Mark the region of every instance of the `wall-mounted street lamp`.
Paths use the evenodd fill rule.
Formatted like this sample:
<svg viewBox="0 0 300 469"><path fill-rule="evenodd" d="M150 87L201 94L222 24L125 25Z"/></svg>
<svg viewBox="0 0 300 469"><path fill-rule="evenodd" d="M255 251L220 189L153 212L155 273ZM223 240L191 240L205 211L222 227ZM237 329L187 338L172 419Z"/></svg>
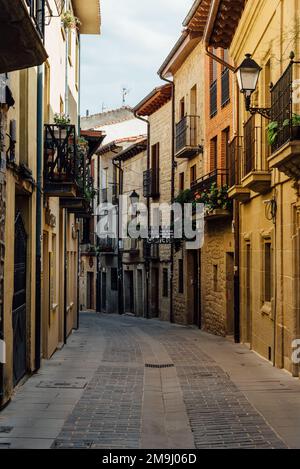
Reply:
<svg viewBox="0 0 300 469"><path fill-rule="evenodd" d="M138 204L139 202L140 197L138 193L134 190L130 196L129 197L131 201L131 204L134 206Z"/></svg>
<svg viewBox="0 0 300 469"><path fill-rule="evenodd" d="M251 96L255 91L257 87L258 81L262 68L252 59L251 54L246 54L246 57L239 67L235 71L237 78L240 91L244 94L245 100L246 110L253 114L257 113L270 120L270 108L265 108L251 107Z"/></svg>

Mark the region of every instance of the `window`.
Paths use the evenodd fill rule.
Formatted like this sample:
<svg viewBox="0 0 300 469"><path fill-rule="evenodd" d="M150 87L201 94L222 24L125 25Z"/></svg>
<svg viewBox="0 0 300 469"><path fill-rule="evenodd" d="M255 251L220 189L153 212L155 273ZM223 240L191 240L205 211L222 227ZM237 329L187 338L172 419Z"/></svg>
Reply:
<svg viewBox="0 0 300 469"><path fill-rule="evenodd" d="M165 268L163 270L163 297L168 298L169 294L169 281L168 270L169 269Z"/></svg>
<svg viewBox="0 0 300 469"><path fill-rule="evenodd" d="M68 35L68 57L70 65L72 66L72 45L73 33L72 29L69 29L67 33Z"/></svg>
<svg viewBox="0 0 300 469"><path fill-rule="evenodd" d="M230 101L230 73L228 68L224 66L222 68L221 86L222 94L221 99L221 103L222 107L225 107ZM228 50L224 50L223 53L223 60L228 63L229 63L229 55Z"/></svg>
<svg viewBox="0 0 300 469"><path fill-rule="evenodd" d="M184 182L185 176L184 172L183 172L179 174L179 191L184 191L185 184Z"/></svg>
<svg viewBox="0 0 300 469"><path fill-rule="evenodd" d="M48 123L50 119L50 66L48 62L45 62L45 68L44 87L44 123Z"/></svg>
<svg viewBox="0 0 300 469"><path fill-rule="evenodd" d="M152 146L151 157L152 178L152 193L154 196L158 196L160 191L159 190L159 185L159 181L160 151L160 147L158 142L157 144L156 144Z"/></svg>
<svg viewBox="0 0 300 469"><path fill-rule="evenodd" d="M111 290L113 291L117 291L118 289L118 269L116 268L111 268Z"/></svg>
<svg viewBox="0 0 300 469"><path fill-rule="evenodd" d="M64 112L64 102L62 97L60 95L60 114L63 114Z"/></svg>
<svg viewBox="0 0 300 469"><path fill-rule="evenodd" d="M182 120L185 116L185 100L183 97L180 102L180 120Z"/></svg>
<svg viewBox="0 0 300 469"><path fill-rule="evenodd" d="M197 167L198 166L194 165L190 168L190 183L192 187L193 183L197 180Z"/></svg>
<svg viewBox="0 0 300 469"><path fill-rule="evenodd" d="M76 41L76 53L75 72L76 76L75 77L75 83L78 91L79 87L79 75L80 71L79 64L80 63L79 58L79 41L77 36Z"/></svg>
<svg viewBox="0 0 300 469"><path fill-rule="evenodd" d="M222 133L222 168L230 169L230 163L229 158L230 154L229 153L230 133L230 128L226 128Z"/></svg>
<svg viewBox="0 0 300 469"><path fill-rule="evenodd" d="M218 265L214 265L213 268L213 287L215 292L219 291L218 290Z"/></svg>
<svg viewBox="0 0 300 469"><path fill-rule="evenodd" d="M183 269L184 271L183 259L179 259L178 262L178 293L183 294L184 292L184 274Z"/></svg>
<svg viewBox="0 0 300 469"><path fill-rule="evenodd" d="M210 155L211 169L212 171L216 169L217 169L218 163L218 138L216 137L212 139L211 138L210 151Z"/></svg>
<svg viewBox="0 0 300 469"><path fill-rule="evenodd" d="M210 118L214 117L217 113L217 62L212 58L210 58ZM214 48L212 51L214 55L216 55L216 51Z"/></svg>
<svg viewBox="0 0 300 469"><path fill-rule="evenodd" d="M268 242L264 244L264 301L267 302L271 302L272 298L272 246L270 242Z"/></svg>

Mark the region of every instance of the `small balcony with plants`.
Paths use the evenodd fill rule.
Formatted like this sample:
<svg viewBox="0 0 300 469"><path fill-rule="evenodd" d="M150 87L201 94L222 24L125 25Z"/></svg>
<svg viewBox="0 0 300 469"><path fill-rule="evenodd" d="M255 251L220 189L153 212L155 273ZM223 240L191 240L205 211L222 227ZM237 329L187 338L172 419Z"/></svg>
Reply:
<svg viewBox="0 0 300 469"><path fill-rule="evenodd" d="M94 187L94 181L91 175L89 152L88 147L88 141L81 137L77 139L76 150L76 178L75 176L76 193L76 197L64 197L60 199L60 203L61 207L68 209L69 212L75 214L77 218L91 218L93 211L93 204L98 192Z"/></svg>
<svg viewBox="0 0 300 469"><path fill-rule="evenodd" d="M242 164L243 142L243 138L240 136L235 136L229 145L228 152L229 167L228 184L229 188L228 193L229 198L241 202L247 201L250 197L250 189L243 187L241 180L242 178Z"/></svg>
<svg viewBox="0 0 300 469"><path fill-rule="evenodd" d="M271 149L271 153L268 160L270 168L277 168L289 177L299 180L300 174L300 161L299 157L300 151L300 101L299 97L300 85L300 62L294 61L294 55L291 53L291 60L289 65L283 74L271 90L271 121L268 127L268 141Z"/></svg>
<svg viewBox="0 0 300 469"><path fill-rule="evenodd" d="M107 238L102 238L98 239L97 250L98 254L105 255L113 255L117 253L117 239L111 238L113 237L105 237Z"/></svg>
<svg viewBox="0 0 300 469"><path fill-rule="evenodd" d="M181 121L176 124L176 158L182 158L189 159L193 158L199 154L203 152L203 146L199 144L198 137L198 132L200 116L189 115L182 118Z"/></svg>
<svg viewBox="0 0 300 469"><path fill-rule="evenodd" d="M260 194L266 193L271 188L271 173L269 169L267 160L269 148L266 140L266 136L264 124L265 119L261 115L253 114L244 126L244 137L243 139L244 145L242 175L242 183L243 187Z"/></svg>
<svg viewBox="0 0 300 469"><path fill-rule="evenodd" d="M193 184L191 189L180 192L175 201L181 204L191 203L195 206L198 202L204 204L205 210L205 217L207 221L221 219L227 219L232 217L232 202L228 195L228 171L224 169L217 169L199 179Z"/></svg>
<svg viewBox="0 0 300 469"><path fill-rule="evenodd" d="M45 124L44 154L44 192L46 196L63 198L72 197L76 197L77 193L77 177L78 173L77 160L77 138L75 125L71 125L69 117L64 115L56 115L54 118L54 124Z"/></svg>

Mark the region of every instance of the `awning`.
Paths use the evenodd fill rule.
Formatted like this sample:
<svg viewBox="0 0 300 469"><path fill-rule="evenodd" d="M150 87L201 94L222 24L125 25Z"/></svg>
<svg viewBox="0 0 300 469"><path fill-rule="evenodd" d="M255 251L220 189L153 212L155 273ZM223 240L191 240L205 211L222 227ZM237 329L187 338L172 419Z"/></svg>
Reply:
<svg viewBox="0 0 300 469"><path fill-rule="evenodd" d="M4 73L40 65L45 62L48 56L43 44L42 40L30 16L26 5L23 0L0 0L0 73Z"/></svg>

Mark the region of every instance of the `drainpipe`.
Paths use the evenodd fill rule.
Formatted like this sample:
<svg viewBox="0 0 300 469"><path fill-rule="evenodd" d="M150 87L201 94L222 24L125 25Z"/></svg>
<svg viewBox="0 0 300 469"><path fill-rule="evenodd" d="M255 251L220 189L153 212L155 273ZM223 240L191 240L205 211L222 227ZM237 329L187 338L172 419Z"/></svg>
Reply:
<svg viewBox="0 0 300 469"><path fill-rule="evenodd" d="M172 85L172 134L171 157L172 166L171 181L171 204L173 204L175 196L175 170L176 166L175 159L175 83L172 81L164 77L162 73L159 73L160 79L165 82ZM171 257L170 270L171 268L170 277L170 322L173 323L174 321L174 308L173 287L174 265L174 257L175 253L174 244L173 242L171 245ZM174 226L174 213L175 212L171 211L171 226Z"/></svg>
<svg viewBox="0 0 300 469"><path fill-rule="evenodd" d="M42 228L42 191L43 177L42 173L43 163L43 124L44 120L43 115L43 94L44 66L42 65L38 67L37 88L37 179L36 202L36 284L35 307L35 371L39 370L41 366L41 290L42 292L41 283L41 250Z"/></svg>
<svg viewBox="0 0 300 469"><path fill-rule="evenodd" d="M150 278L150 260L147 254L147 258L145 259L146 275L146 318L149 319L150 317L150 309L149 305L150 297L149 290L150 292L150 284L149 286ZM147 170L151 169L150 168L150 146L151 130L151 126L149 120L145 119L138 115L138 114L135 110L134 112L135 117L141 121L145 122L147 125ZM149 231L151 222L150 209L150 199L151 198L147 197L147 213L148 221L147 219L148 225L148 239L149 237ZM148 255L148 250L147 253Z"/></svg>

